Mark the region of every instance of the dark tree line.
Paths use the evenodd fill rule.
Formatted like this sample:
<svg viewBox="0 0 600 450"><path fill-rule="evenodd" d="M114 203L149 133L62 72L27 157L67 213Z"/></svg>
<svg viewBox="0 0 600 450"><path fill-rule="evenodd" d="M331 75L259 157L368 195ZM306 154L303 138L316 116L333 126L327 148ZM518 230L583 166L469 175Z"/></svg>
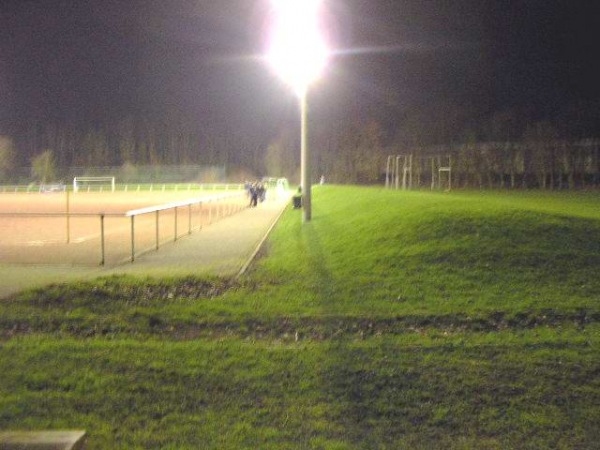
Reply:
<svg viewBox="0 0 600 450"><path fill-rule="evenodd" d="M389 154L413 154L415 178L425 180L431 171L427 158L437 154L452 155L454 185L468 187L535 187L544 188L598 185L598 140L600 136L600 109L596 105L580 103L561 109L553 115L542 116L522 109L487 113L465 104L441 103L434 105L409 108L404 112L391 115L376 111L344 117L309 117L309 132L315 181L323 174L329 182L370 184L382 182L385 176L386 159ZM31 167L33 159L50 152L55 167L88 167L217 166L226 167L229 179L236 181L252 176L285 176L294 182L299 181L299 124L283 125L279 133L246 132L231 124L196 122L182 115L156 119L129 117L92 126L68 123L27 122L4 133L0 142L0 176L5 183L21 167Z"/></svg>
<svg viewBox="0 0 600 450"><path fill-rule="evenodd" d="M394 118L391 126L380 126L387 118L346 123L323 134L320 141L317 167L322 166L332 180L341 182L380 183L385 182L386 160L389 155L413 155L413 177L423 186L431 186L432 157L444 155L451 158L453 186L473 188L540 188L544 189L600 186L600 109L597 104L580 102L560 108L556 107L556 112L543 114L538 111L523 109L509 109L498 112L486 112L469 105L448 102L427 107L413 108Z"/></svg>
<svg viewBox="0 0 600 450"><path fill-rule="evenodd" d="M447 175L440 175L439 170L440 166L451 168L452 180L452 187L472 188L514 189L518 188L567 189L600 187L600 139L588 139L577 141L551 140L530 140L518 142L470 142L454 145L429 147L405 148L399 153L402 163L411 155L412 187L428 187L441 176L445 178L443 182L435 185L448 187ZM395 180L394 168L388 171L388 176Z"/></svg>
<svg viewBox="0 0 600 450"><path fill-rule="evenodd" d="M84 127L80 125L33 122L19 127L14 133L1 135L0 148L0 175L5 183L11 175L19 174L21 179L41 154L52 154L52 164L58 168L57 174L69 173L68 168L120 168L131 172L131 167L174 166L224 166L234 168L244 168L253 172L262 165L260 158L266 143L255 138L245 139L227 129L207 124L199 125L181 118L165 120L137 119L130 117L117 122Z"/></svg>
<svg viewBox="0 0 600 450"><path fill-rule="evenodd" d="M211 164L232 162L228 150L239 143L231 141L227 135L222 136L217 132L210 132L185 121L154 121L143 119L126 118L118 122L88 127L84 127L68 124L52 124L36 123L24 125L13 137L17 161L25 166L31 158L42 151L50 150L54 153L58 166L118 166L124 164L152 165L157 164L172 164L176 165L206 163Z"/></svg>
<svg viewBox="0 0 600 450"><path fill-rule="evenodd" d="M437 157L442 155L451 159L453 186L471 188L537 188L546 189L600 186L600 109L594 104L578 103L559 110L555 115L544 115L521 109L508 110L486 114L470 106L445 103L429 108L415 108L396 118L392 126L385 128L380 125L386 120L370 120L342 123L338 126L330 128L317 137L318 148L316 165L333 181L355 183L384 183L387 159L391 155L413 155L412 171L415 184L426 187L431 185L433 156L435 176L439 176Z"/></svg>

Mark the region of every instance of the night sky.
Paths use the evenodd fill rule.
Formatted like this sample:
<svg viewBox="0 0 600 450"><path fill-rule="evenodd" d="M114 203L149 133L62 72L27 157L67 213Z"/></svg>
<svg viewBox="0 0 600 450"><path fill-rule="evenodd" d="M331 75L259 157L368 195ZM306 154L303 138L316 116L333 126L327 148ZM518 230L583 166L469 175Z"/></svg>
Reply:
<svg viewBox="0 0 600 450"><path fill-rule="evenodd" d="M267 0L92 0L0 0L0 127L9 130L27 121L56 122L77 121L91 124L138 115L150 116L183 115L191 120L248 134L273 133L287 121L297 120L297 105L292 93L259 57L265 46ZM570 103L600 101L600 16L596 11L596 0L332 0L328 2L328 25L336 54L323 77L311 92L312 117L332 121L374 118L392 129L404 112L420 105L450 102L472 105L482 115L511 108L527 108L541 119Z"/></svg>

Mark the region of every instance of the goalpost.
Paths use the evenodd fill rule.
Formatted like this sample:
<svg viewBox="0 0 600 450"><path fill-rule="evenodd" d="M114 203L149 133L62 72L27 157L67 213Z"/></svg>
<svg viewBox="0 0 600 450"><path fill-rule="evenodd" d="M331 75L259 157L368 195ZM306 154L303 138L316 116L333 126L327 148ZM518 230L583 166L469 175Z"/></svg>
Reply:
<svg viewBox="0 0 600 450"><path fill-rule="evenodd" d="M73 192L78 192L82 190L91 191L98 191L102 192L105 188L113 193L115 190L115 177L113 176L93 177L85 176L83 177L74 177L73 182Z"/></svg>
<svg viewBox="0 0 600 450"><path fill-rule="evenodd" d="M429 163L431 174L430 172L431 189L440 189L451 190L452 186L452 166L453 162L450 154L430 156L417 156L413 157L413 154L401 154L397 155L388 155L385 174L385 187L393 189L411 189L415 187L419 188L427 182L426 176L427 166ZM413 184L413 170L415 173L415 180Z"/></svg>

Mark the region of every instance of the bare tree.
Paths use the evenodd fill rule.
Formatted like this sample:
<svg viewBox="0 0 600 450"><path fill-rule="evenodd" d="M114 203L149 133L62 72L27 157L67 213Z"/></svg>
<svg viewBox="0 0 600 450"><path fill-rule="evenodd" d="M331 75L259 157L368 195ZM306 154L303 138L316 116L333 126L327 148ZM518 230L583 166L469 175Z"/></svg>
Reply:
<svg viewBox="0 0 600 450"><path fill-rule="evenodd" d="M120 122L117 127L118 143L118 156L122 164L132 164L136 162L135 147L136 149L135 130L135 126L132 118L127 118Z"/></svg>
<svg viewBox="0 0 600 450"><path fill-rule="evenodd" d="M32 158L31 163L32 175L43 184L55 178L56 174L56 165L54 159L53 152L50 150L45 150L40 154Z"/></svg>
<svg viewBox="0 0 600 450"><path fill-rule="evenodd" d="M7 136L0 136L0 180L4 179L10 172L14 168L15 154L13 142L11 138Z"/></svg>
<svg viewBox="0 0 600 450"><path fill-rule="evenodd" d="M294 179L299 165L297 157L298 152L294 152L294 139L289 131L284 131L272 142L268 146L265 157L264 166L269 176L284 176L290 179Z"/></svg>
<svg viewBox="0 0 600 450"><path fill-rule="evenodd" d="M536 177L538 186L545 190L548 186L548 178L549 174L552 182L553 176L554 143L557 141L558 134L554 127L548 122L538 122L527 128L524 134L523 140L528 150L530 157L530 167ZM549 184L553 189L553 182Z"/></svg>

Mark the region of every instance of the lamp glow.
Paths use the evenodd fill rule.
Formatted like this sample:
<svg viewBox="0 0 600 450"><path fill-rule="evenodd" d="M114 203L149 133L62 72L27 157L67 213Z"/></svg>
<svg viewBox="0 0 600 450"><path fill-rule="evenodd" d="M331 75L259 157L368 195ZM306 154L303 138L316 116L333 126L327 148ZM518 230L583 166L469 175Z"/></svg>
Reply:
<svg viewBox="0 0 600 450"><path fill-rule="evenodd" d="M307 127L307 93L309 85L318 78L326 64L329 52L321 33L319 19L319 11L321 7L321 0L271 0L273 7L273 16L272 31L268 58L271 64L285 82L291 85L300 101L301 121L301 176L303 221L307 222L312 219L310 162Z"/></svg>
<svg viewBox="0 0 600 450"><path fill-rule="evenodd" d="M322 36L318 19L321 0L272 0L273 10L273 23L268 58L272 66L284 81L290 84L298 96L302 96L310 84L320 76L327 62L329 50Z"/></svg>

